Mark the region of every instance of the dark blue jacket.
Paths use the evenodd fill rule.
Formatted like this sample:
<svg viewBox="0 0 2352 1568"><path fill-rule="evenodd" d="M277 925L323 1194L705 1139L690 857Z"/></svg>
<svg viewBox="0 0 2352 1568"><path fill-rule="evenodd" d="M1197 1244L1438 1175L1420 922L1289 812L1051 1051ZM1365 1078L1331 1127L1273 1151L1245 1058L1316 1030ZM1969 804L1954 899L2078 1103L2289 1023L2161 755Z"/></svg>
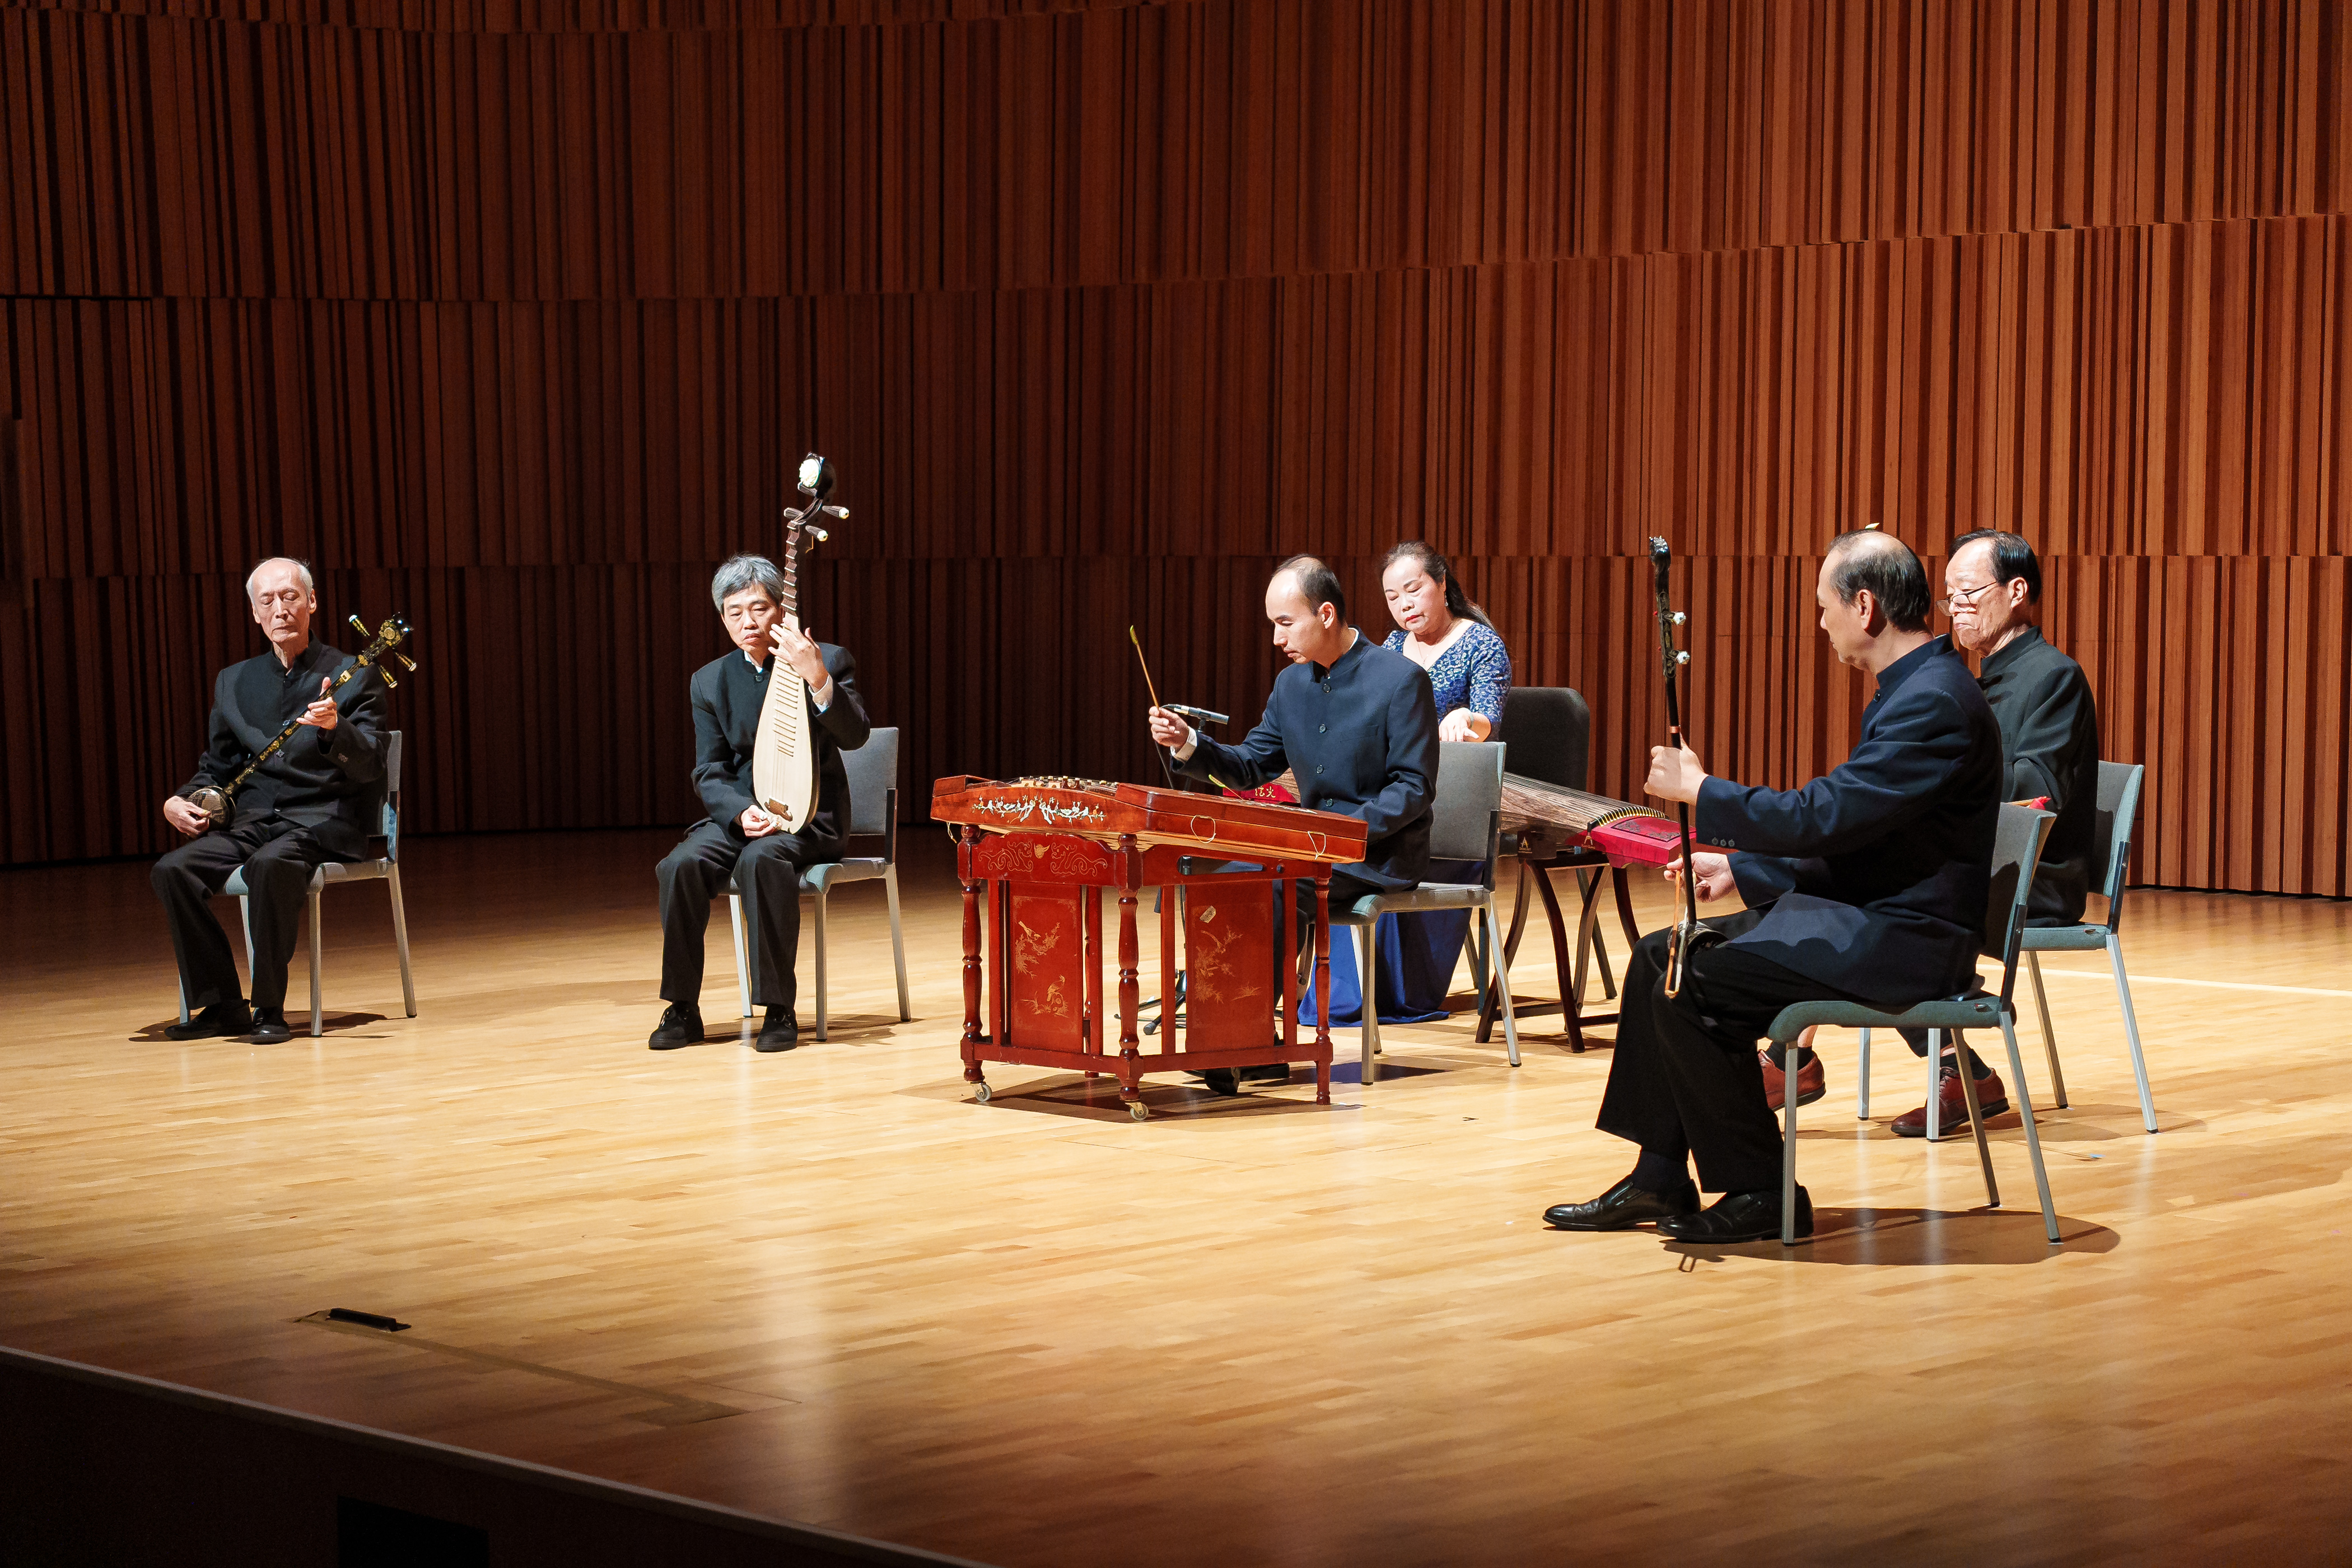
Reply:
<svg viewBox="0 0 2352 1568"><path fill-rule="evenodd" d="M1702 786L1694 820L1695 837L1712 847L1735 850L1731 863L1742 898L1764 918L1737 941L1780 965L1868 1001L1897 1007L1970 989L1981 943L2004 776L2001 734L1981 689L1947 637L1939 637L1882 670L1855 747L1843 766L1793 792L1748 787L1710 775Z"/></svg>
<svg viewBox="0 0 2352 1568"><path fill-rule="evenodd" d="M1294 663L1277 675L1262 720L1236 746L1201 737L1191 758L1171 763L1179 772L1228 786L1251 790L1293 770L1304 805L1361 819L1369 833L1365 861L1338 869L1391 889L1416 886L1428 872L1433 796L1439 755L1438 720L1427 673L1402 655L1361 637L1329 667Z"/></svg>

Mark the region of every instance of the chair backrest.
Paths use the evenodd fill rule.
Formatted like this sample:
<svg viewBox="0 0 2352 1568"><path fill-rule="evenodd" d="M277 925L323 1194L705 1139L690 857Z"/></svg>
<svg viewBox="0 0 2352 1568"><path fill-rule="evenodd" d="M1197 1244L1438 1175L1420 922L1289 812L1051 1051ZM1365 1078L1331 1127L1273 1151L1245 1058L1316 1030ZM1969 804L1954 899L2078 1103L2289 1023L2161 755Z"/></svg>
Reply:
<svg viewBox="0 0 2352 1568"><path fill-rule="evenodd" d="M1521 776L1567 788L1581 790L1587 787L1591 728L1590 706L1576 689L1565 688L1514 687L1506 695L1502 722L1495 738L1510 745L1512 771Z"/></svg>
<svg viewBox="0 0 2352 1568"><path fill-rule="evenodd" d="M895 727L874 727L863 747L843 753L851 798L848 831L853 836L882 836L894 839L900 731Z"/></svg>
<svg viewBox="0 0 2352 1568"><path fill-rule="evenodd" d="M1433 858L1472 861L1492 860L1506 755L1505 742L1441 742L1438 773L1433 794L1431 852Z"/></svg>
<svg viewBox="0 0 2352 1568"><path fill-rule="evenodd" d="M2000 958L2004 969L2000 996L2005 1007L2010 1002L2034 875L2055 814L2005 803L2000 807L1986 912L1982 952Z"/></svg>
<svg viewBox="0 0 2352 1568"><path fill-rule="evenodd" d="M384 771L382 785L378 827L374 836L385 839L383 858L397 861L399 826L398 810L404 732L395 729L386 735L384 745Z"/></svg>
<svg viewBox="0 0 2352 1568"><path fill-rule="evenodd" d="M2104 858L2104 880L2097 889L2108 900L2107 922L2111 930L2118 920L2134 826L2144 780L2145 765L2102 761L2098 765L2097 798L2095 823L2095 856Z"/></svg>

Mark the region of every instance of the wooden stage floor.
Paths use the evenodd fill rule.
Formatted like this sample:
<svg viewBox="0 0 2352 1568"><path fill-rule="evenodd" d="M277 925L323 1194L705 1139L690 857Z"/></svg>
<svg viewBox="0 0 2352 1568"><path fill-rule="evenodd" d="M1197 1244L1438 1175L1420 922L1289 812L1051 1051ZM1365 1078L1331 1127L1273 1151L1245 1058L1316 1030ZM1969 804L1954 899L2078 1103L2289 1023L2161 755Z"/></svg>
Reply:
<svg viewBox="0 0 2352 1568"><path fill-rule="evenodd" d="M328 900L328 1036L277 1047L163 1041L174 995L167 939L142 864L0 872L8 1110L0 1131L0 1342L813 1523L1008 1564L1252 1563L2341 1561L2352 1425L2352 1244L2346 1239L2352 905L2138 893L2126 924L2163 1133L2141 1133L2112 992L2081 954L2049 966L2074 1105L2042 1124L2065 1243L2044 1246L2015 1116L1996 1124L2005 1212L1986 1212L1972 1145L1898 1142L1884 1122L1916 1103L1923 1075L1905 1051L1879 1051L1871 1123L1854 1121L1853 1037L1827 1041L1832 1097L1808 1111L1800 1169L1822 1209L1822 1239L1693 1254L1643 1235L1574 1237L1539 1226L1547 1203L1594 1194L1625 1171L1631 1150L1591 1129L1610 1054L1570 1055L1539 1017L1516 1072L1462 1020L1389 1034L1393 1077L1318 1110L1305 1082L1232 1101L1160 1079L1144 1125L1071 1076L994 1068L995 1104L972 1104L960 1075L959 914L941 833L909 832L907 928L917 1021L895 1022L879 889L848 890L835 904L835 1038L769 1058L737 1038L654 1055L657 832L414 841L407 864L421 1016L403 1018L382 891L361 886ZM394 1313L415 1326L398 1337L297 1321L331 1305ZM721 905L704 1005L715 1025L735 1010ZM1517 989L1553 996L1549 954L1529 942ZM2032 1025L2021 1031L2037 1096L2048 1086Z"/></svg>

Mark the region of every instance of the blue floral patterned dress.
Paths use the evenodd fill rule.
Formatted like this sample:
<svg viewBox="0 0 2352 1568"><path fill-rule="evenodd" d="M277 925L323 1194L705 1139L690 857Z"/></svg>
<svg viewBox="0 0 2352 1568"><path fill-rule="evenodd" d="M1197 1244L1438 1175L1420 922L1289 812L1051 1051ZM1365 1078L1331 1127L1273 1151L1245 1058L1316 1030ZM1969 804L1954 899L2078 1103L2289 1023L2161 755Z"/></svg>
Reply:
<svg viewBox="0 0 2352 1568"><path fill-rule="evenodd" d="M1446 1016L1446 998L1470 927L1470 910L1382 917L1374 937L1380 979L1380 1015L1383 1024L1428 1021ZM1470 622L1428 669L1440 720L1456 709L1468 708L1498 731L1510 679L1510 657L1500 635L1482 623ZM1334 942L1331 951L1332 1013L1335 1025L1360 1022L1360 988L1353 942ZM1484 874L1482 862L1433 861L1427 877L1432 881L1473 881ZM1403 652L1407 634L1401 629L1391 632L1384 646ZM1302 1022L1313 1023L1312 992L1302 1002Z"/></svg>

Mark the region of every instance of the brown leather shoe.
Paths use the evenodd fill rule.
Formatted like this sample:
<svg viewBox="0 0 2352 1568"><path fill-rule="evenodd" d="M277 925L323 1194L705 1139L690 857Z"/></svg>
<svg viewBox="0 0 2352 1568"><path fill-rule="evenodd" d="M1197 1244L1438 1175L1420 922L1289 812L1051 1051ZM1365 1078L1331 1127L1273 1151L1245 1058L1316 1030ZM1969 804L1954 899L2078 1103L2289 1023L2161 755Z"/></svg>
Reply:
<svg viewBox="0 0 2352 1568"><path fill-rule="evenodd" d="M1939 1132L1946 1137L1969 1134L1968 1110L1956 1060L1947 1057L1938 1078ZM2010 1110L2003 1084L1990 1068L1974 1081L1981 1114L1988 1120ZM1925 1105L1895 1120L1891 1128L1898 1136L1922 1138L1927 1134L1927 1110Z"/></svg>
<svg viewBox="0 0 2352 1568"><path fill-rule="evenodd" d="M1801 1107L1821 1100L1826 1093L1825 1071L1817 1054L1811 1061L1801 1061L1797 1075L1798 1094L1797 1104ZM1782 1068L1773 1063L1767 1053L1759 1051L1759 1058L1763 1075L1767 1107L1776 1113L1784 1109L1785 1076Z"/></svg>

